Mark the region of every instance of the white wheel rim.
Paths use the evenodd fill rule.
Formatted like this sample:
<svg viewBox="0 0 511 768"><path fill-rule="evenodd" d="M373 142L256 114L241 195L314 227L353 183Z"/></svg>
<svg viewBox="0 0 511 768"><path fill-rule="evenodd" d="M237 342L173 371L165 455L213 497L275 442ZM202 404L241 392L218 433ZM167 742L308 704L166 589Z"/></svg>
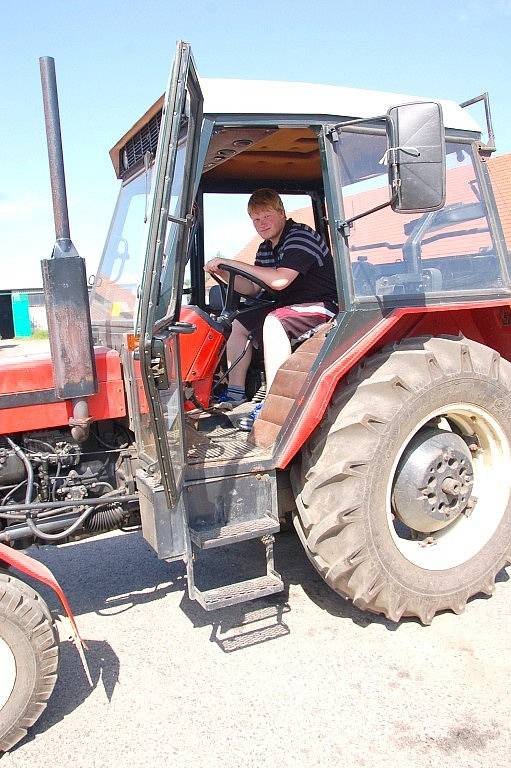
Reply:
<svg viewBox="0 0 511 768"><path fill-rule="evenodd" d="M487 411L469 403L456 403L436 410L419 423L403 442L393 465L387 489L387 518L390 532L398 549L407 560L423 569L435 571L456 567L473 558L493 536L506 510L511 490L511 479L510 470L511 448L508 440L498 423ZM454 422L467 434L476 432L481 448L472 458L474 477L473 496L477 498L477 502L470 516L462 514L449 526L433 534L434 545L407 539L399 535L394 525L391 502L393 481L399 461L412 437L430 420L443 416Z"/></svg>
<svg viewBox="0 0 511 768"><path fill-rule="evenodd" d="M14 688L16 677L16 664L14 655L9 645L0 637L0 712L9 699Z"/></svg>

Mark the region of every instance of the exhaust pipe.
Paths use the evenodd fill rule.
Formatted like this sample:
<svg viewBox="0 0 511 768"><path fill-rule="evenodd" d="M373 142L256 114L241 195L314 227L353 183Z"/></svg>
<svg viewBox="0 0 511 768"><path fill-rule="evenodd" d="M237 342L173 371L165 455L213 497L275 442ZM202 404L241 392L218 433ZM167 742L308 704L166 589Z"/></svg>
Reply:
<svg viewBox="0 0 511 768"><path fill-rule="evenodd" d="M77 442L84 442L88 437L91 419L88 406L87 397L97 392L97 379L93 346L85 262L79 255L71 240L69 222L54 58L50 57L40 57L40 67L56 238L51 258L41 260L50 345L53 363L56 395L61 400L73 399L73 415L69 420L73 439Z"/></svg>

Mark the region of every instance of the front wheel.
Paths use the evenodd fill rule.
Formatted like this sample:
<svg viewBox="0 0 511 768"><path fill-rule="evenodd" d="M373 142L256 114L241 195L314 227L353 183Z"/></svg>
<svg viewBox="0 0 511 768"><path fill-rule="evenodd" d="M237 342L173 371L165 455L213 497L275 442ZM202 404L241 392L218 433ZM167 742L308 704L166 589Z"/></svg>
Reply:
<svg viewBox="0 0 511 768"><path fill-rule="evenodd" d="M48 608L44 602L31 587L11 576L0 572L0 754L10 749L25 736L29 727L34 724L42 713L53 690L57 678L58 656L58 636Z"/></svg>
<svg viewBox="0 0 511 768"><path fill-rule="evenodd" d="M461 613L471 595L493 592L495 575L511 559L511 365L490 348L465 339L431 338L409 340L370 358L356 370L332 402L328 412L291 475L299 512L294 523L311 560L330 586L363 609L383 614L397 622L403 616L417 616L427 625L437 612L448 609Z"/></svg>

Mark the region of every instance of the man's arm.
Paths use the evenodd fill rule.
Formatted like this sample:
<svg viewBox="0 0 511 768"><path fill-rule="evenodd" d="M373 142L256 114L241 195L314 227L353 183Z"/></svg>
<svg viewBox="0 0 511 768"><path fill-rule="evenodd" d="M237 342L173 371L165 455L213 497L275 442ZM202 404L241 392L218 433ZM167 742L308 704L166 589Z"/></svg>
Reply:
<svg viewBox="0 0 511 768"><path fill-rule="evenodd" d="M231 264L254 276L263 282L272 290L277 292L283 290L289 286L300 273L296 270L284 267L275 268L249 264L231 259L215 258L206 263L204 267L205 271L218 277L227 284L229 275L226 271L219 269L218 265L222 263ZM248 296L254 296L260 291L260 287L247 279L240 276L236 276L234 286L236 291Z"/></svg>

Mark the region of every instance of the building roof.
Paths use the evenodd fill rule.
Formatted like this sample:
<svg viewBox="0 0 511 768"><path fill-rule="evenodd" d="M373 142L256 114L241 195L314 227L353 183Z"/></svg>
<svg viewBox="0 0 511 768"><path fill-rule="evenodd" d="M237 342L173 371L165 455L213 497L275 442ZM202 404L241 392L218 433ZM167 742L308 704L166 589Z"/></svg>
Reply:
<svg viewBox="0 0 511 768"><path fill-rule="evenodd" d="M490 158L487 162L497 206L504 234L509 251L511 251L511 153Z"/></svg>
<svg viewBox="0 0 511 768"><path fill-rule="evenodd" d="M374 264L387 259L389 252L376 246L372 249L370 244L384 241L396 246L403 242L403 222L417 218L417 214L403 215L389 215L388 209L384 209L356 222L352 231L351 246L363 250L364 255ZM497 205L508 249L511 253L511 153L487 160ZM464 228L469 230L464 233L460 233L453 239L446 238L423 246L424 258L448 256L459 252L460 248L467 253L474 253L491 245L486 231L477 231L475 224ZM477 198L470 183L473 176L473 168L468 166L449 171L449 180L446 204L462 202L466 203L477 202ZM385 190L368 191L353 198L347 197L344 201L346 215L351 216L368 209L382 202L386 194ZM247 263L253 263L261 238L256 234L234 258ZM312 208L307 207L287 212L289 217L315 227Z"/></svg>

